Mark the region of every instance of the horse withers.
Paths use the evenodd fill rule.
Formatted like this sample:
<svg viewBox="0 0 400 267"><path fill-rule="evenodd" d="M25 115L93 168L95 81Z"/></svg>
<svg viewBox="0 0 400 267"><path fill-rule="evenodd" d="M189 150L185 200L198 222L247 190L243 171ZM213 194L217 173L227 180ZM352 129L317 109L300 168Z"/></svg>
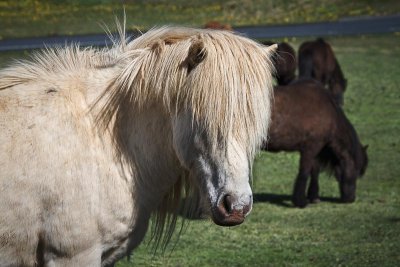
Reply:
<svg viewBox="0 0 400 267"><path fill-rule="evenodd" d="M327 86L334 96L337 103L341 106L343 106L344 100L343 95L347 86L347 81L344 76L340 66L330 45L326 41L320 38L318 40L303 42L299 48L298 56L299 78L313 78L319 81L326 86Z"/></svg>
<svg viewBox="0 0 400 267"><path fill-rule="evenodd" d="M16 63L0 72L0 237L0 266L110 266L140 244L147 230L151 214L155 216L155 238L157 243L167 244L174 229L180 201L188 191L200 194L204 207L217 225L228 226L240 225L252 209L252 193L249 180L253 158L267 132L270 116L270 100L272 93L272 82L270 57L275 47L266 47L251 40L226 31L169 27L154 29L131 41L126 41L124 31L121 26L121 39L111 48L102 49L71 47L48 50L34 56L33 60Z"/></svg>
<svg viewBox="0 0 400 267"><path fill-rule="evenodd" d="M274 103L272 111L272 119L268 138L262 149L272 152L285 151L299 151L300 157L299 172L296 179L293 191L292 200L296 207L305 207L308 202L319 202L319 192L318 177L320 170L327 168L333 172L339 183L341 201L346 203L355 201L356 195L356 179L364 174L368 161L366 150L361 144L354 128L341 109L335 102L330 92L324 89L323 85L313 79L303 79L286 86L277 86L274 90ZM307 180L311 175L311 178L306 196Z"/></svg>

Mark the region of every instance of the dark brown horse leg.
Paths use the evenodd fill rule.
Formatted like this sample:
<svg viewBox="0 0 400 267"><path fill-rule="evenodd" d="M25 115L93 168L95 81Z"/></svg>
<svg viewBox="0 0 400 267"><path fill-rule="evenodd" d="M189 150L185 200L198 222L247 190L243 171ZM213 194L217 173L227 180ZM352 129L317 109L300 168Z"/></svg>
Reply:
<svg viewBox="0 0 400 267"><path fill-rule="evenodd" d="M356 182L357 174L354 161L350 154L346 151L338 149L339 146L334 146L332 147L338 158L340 163L340 168L334 172L339 183L340 197L341 202L346 203L351 203L355 201L356 195Z"/></svg>
<svg viewBox="0 0 400 267"><path fill-rule="evenodd" d="M318 179L320 170L318 163L314 163L314 165L311 171L311 177L310 184L309 184L307 197L310 203L318 203L320 202L319 195L319 183Z"/></svg>
<svg viewBox="0 0 400 267"><path fill-rule="evenodd" d="M340 195L341 202L346 203L351 203L355 201L356 195L355 196L356 190L356 179L357 175L355 170L354 163L350 160L345 161L347 162L341 163L344 165L344 169L342 172L342 176L339 183Z"/></svg>
<svg viewBox="0 0 400 267"><path fill-rule="evenodd" d="M299 172L296 179L293 192L292 199L293 204L297 207L304 208L308 203L308 201L305 194L306 190L308 175L309 177L312 167L312 161L313 163L312 157L310 157L308 153L304 153L302 152L300 157L300 161Z"/></svg>

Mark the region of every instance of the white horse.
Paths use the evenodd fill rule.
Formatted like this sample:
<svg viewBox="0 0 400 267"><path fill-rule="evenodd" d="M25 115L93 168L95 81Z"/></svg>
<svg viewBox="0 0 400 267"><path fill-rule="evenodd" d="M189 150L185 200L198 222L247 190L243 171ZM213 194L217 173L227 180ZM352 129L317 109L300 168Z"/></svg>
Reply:
<svg viewBox="0 0 400 267"><path fill-rule="evenodd" d="M168 241L176 221L176 210L183 193L191 192L186 185L192 186L201 196L215 224L230 226L242 223L252 208L252 193L249 182L253 157L266 133L269 124L272 81L270 56L276 46L265 47L253 41L229 32L172 27L153 29L132 41L123 39L111 48L101 50L70 47L44 51L34 57L32 61L20 61L0 73L0 266L109 266L138 246L146 232L151 214L155 215L156 235Z"/></svg>

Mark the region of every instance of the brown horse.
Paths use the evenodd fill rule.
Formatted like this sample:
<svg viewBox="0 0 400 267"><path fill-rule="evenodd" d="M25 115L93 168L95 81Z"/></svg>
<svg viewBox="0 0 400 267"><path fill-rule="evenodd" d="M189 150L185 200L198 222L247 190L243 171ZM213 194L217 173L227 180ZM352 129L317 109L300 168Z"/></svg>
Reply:
<svg viewBox="0 0 400 267"><path fill-rule="evenodd" d="M217 21L208 21L204 26L205 29L210 29L225 30L232 31L232 29L231 25L227 24L223 24Z"/></svg>
<svg viewBox="0 0 400 267"><path fill-rule="evenodd" d="M305 207L309 201L315 203L319 201L319 192L318 177L320 170L327 168L334 173L339 183L341 201L347 203L355 201L356 183L356 178L362 176L366 169L368 161L366 150L361 144L355 130L341 109L335 102L330 92L324 89L323 84L311 79L303 79L286 86L279 86L274 89L275 101L273 106L271 123L268 140L264 145L263 149L271 152L286 151L300 151L300 163L299 172L294 187L292 198L294 205L298 207ZM305 192L308 176L311 176L307 197Z"/></svg>
<svg viewBox="0 0 400 267"><path fill-rule="evenodd" d="M343 94L347 86L347 81L344 77L343 73L331 47L327 42L320 38L318 40L301 43L298 54L299 78L313 78L321 82L325 86L327 85L329 90L333 93L336 102L341 106L343 105Z"/></svg>
<svg viewBox="0 0 400 267"><path fill-rule="evenodd" d="M285 42L280 42L277 47L276 53L273 57L273 63L276 70L275 77L279 85L287 85L295 79L295 73L297 65L296 58L296 53L293 47L289 45L289 44ZM275 42L268 41L264 41L263 44L266 45L271 45Z"/></svg>

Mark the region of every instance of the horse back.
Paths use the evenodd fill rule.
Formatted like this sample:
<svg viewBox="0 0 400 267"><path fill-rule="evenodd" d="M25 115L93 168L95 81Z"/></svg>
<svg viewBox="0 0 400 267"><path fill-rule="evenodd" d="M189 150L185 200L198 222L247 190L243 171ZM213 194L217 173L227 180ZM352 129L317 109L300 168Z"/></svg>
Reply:
<svg viewBox="0 0 400 267"><path fill-rule="evenodd" d="M329 92L325 90L321 83L310 79L304 79L285 86L277 86L274 90L274 104L272 110L272 119L269 134L268 150L273 151L298 151L308 144L315 143L326 143L331 139L336 128L337 114L337 108Z"/></svg>
<svg viewBox="0 0 400 267"><path fill-rule="evenodd" d="M321 38L314 41L305 42L300 46L299 51L299 77L304 77L308 78L313 77L325 84L329 81L329 78L332 74L336 67L336 60L332 49L330 45Z"/></svg>

